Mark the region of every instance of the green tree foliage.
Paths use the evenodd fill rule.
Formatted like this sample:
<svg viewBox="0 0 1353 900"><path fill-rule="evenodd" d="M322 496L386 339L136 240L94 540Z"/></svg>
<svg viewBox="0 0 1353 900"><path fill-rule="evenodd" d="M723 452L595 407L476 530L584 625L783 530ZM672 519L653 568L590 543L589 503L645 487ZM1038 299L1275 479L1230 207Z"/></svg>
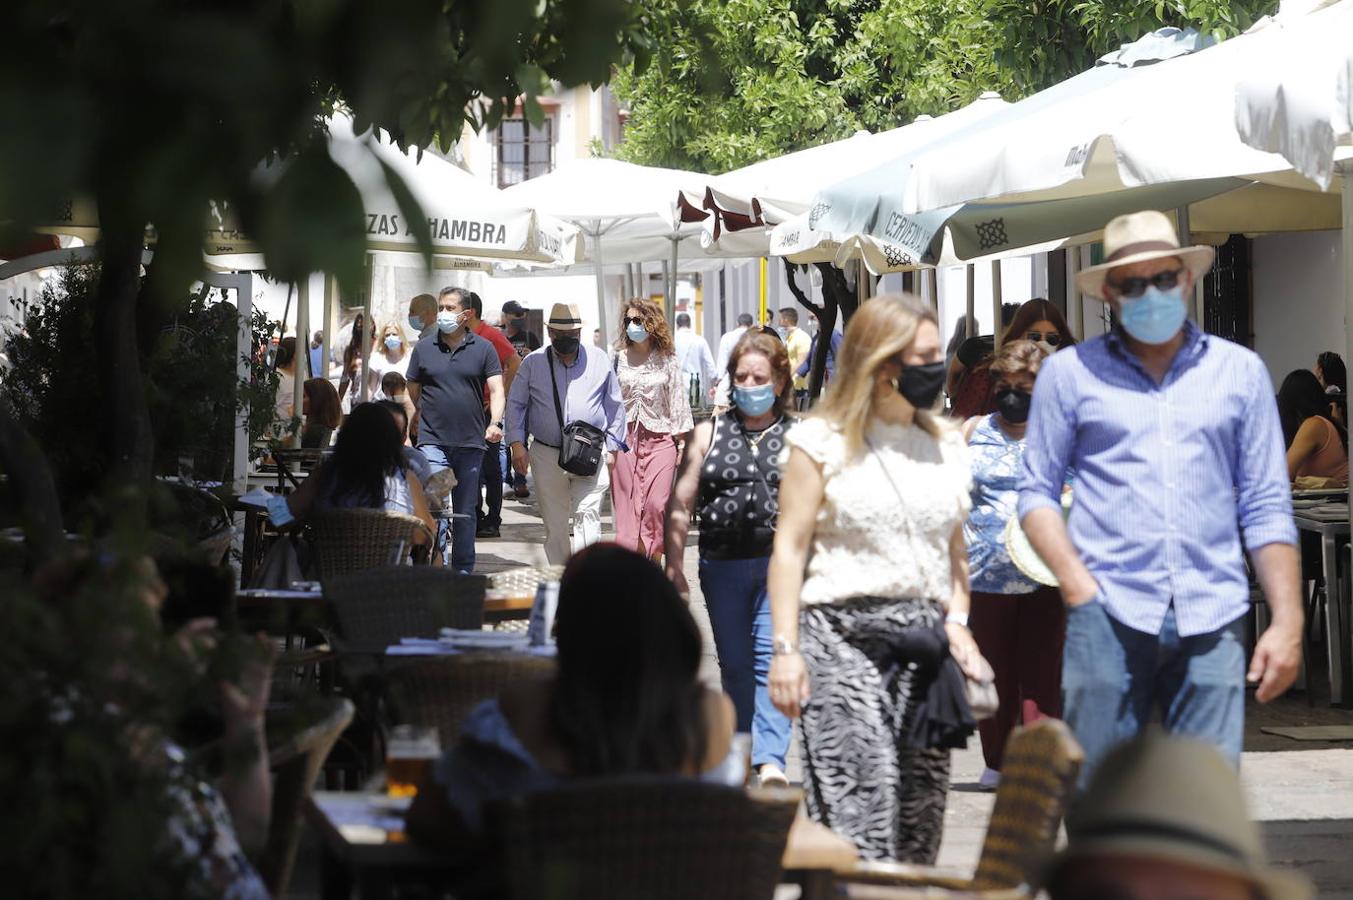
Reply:
<svg viewBox="0 0 1353 900"><path fill-rule="evenodd" d="M288 281L319 270L335 273L349 292L359 289L365 238L364 212L356 187L324 150L323 117L339 103L352 110L359 130L374 124L405 145L453 144L467 122L492 125L522 97L527 114L540 114L535 97L554 78L567 85L603 81L626 55L645 56L644 20L633 0L408 0L386 4L352 0L118 0L10 0L0 5L0 32L7 42L0 68L0 247L35 227L57 225L72 201L93 201L99 217L101 266L94 315L97 374L107 385L109 403L91 414L91 427L111 450L110 485L143 485L151 473L154 443L141 367L143 350L173 318L201 270L205 223L225 205L244 230L262 242L270 271ZM2 434L14 427L10 413L0 404L0 467L11 471L32 455ZM408 190L387 170L392 188L416 230L425 220ZM269 182L254 178L258 165L280 154L291 158L282 176ZM141 253L149 235L155 258L142 277ZM12 484L35 485L29 473L10 471ZM20 496L23 506L41 503L35 496Z"/></svg>
<svg viewBox="0 0 1353 900"><path fill-rule="evenodd" d="M1221 37L1231 36L1276 7L1276 0L1132 0L1108 3L1083 0L683 0L655 0L649 5L654 52L651 66L624 70L615 84L631 113L620 155L639 163L721 172L793 150L843 138L860 129L875 131L901 126L922 114L938 115L960 107L990 89L1012 101L1089 68L1097 57L1162 25L1192 26Z"/></svg>

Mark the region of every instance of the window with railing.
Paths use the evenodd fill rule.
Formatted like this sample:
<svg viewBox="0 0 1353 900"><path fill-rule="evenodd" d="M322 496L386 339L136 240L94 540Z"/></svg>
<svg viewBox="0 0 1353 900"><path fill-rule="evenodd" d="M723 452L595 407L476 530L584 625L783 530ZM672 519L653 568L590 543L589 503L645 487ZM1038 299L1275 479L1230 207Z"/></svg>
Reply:
<svg viewBox="0 0 1353 900"><path fill-rule="evenodd" d="M553 167L553 120L547 116L539 125L533 125L524 118L505 119L500 122L495 134L495 151L494 158L496 183L502 189L551 171Z"/></svg>

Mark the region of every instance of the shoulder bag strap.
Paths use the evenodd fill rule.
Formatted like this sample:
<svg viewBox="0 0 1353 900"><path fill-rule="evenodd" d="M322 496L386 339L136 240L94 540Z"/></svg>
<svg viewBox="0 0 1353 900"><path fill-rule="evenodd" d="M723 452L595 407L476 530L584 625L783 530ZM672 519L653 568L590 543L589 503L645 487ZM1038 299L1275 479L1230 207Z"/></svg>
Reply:
<svg viewBox="0 0 1353 900"><path fill-rule="evenodd" d="M547 348L546 352L547 366L549 369L552 385L552 394L555 408L561 431L561 439L564 426L565 428L557 382L553 366L553 357L552 348Z"/></svg>

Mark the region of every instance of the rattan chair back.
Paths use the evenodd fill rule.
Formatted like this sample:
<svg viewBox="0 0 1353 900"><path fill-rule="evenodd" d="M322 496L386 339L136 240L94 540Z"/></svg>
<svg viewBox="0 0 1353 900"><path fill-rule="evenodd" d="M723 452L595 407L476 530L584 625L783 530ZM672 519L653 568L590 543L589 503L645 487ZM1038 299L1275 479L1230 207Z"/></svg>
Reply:
<svg viewBox="0 0 1353 900"><path fill-rule="evenodd" d="M687 900L769 900L775 893L788 832L796 814L801 792L785 790L752 795L739 788L668 777L580 780L555 789L528 794L490 809L489 818L496 845L503 849L502 870L510 898L517 900Z"/></svg>
<svg viewBox="0 0 1353 900"><path fill-rule="evenodd" d="M514 652L468 651L456 655L427 658L389 667L386 679L386 696L388 713L392 723L437 727L443 749L449 749L458 737L461 724L467 714L482 701L499 697L509 686L539 684L543 688L555 672L554 659Z"/></svg>
<svg viewBox="0 0 1353 900"><path fill-rule="evenodd" d="M972 887L979 890L1014 888L1037 884L1039 873L1054 850L1059 828L1083 760L1083 752L1066 725L1059 720L1045 719L1015 731L1009 738L1003 758L1000 783Z"/></svg>
<svg viewBox="0 0 1353 900"><path fill-rule="evenodd" d="M421 531L431 540L432 534L422 521L415 516L373 509L340 509L316 512L309 519L310 532L319 577L323 579L332 575L406 563L414 544L414 535Z"/></svg>
<svg viewBox="0 0 1353 900"><path fill-rule="evenodd" d="M487 579L482 576L463 575L447 569L427 566L387 566L363 571L333 575L322 579L325 598L332 604L343 641L368 645L396 644L402 637L436 638L441 628L482 629Z"/></svg>
<svg viewBox="0 0 1353 900"><path fill-rule="evenodd" d="M354 717L354 706L347 698L331 697L313 701L313 710L308 710L302 723L291 736L269 749L269 762L275 776L268 838L257 867L272 897L284 897L291 876L301 835L303 809L330 750Z"/></svg>

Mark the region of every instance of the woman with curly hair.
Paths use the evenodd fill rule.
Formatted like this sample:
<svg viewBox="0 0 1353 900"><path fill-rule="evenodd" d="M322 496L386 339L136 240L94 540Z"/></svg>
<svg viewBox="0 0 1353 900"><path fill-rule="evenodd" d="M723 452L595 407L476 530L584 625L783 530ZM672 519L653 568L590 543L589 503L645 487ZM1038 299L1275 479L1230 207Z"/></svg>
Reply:
<svg viewBox="0 0 1353 900"><path fill-rule="evenodd" d="M678 457L678 445L694 426L680 366L674 352L674 343L661 308L651 300L638 298L626 302L616 347L615 368L619 381L628 425L627 444L630 452L617 454L612 481L616 541L622 545L655 559L663 555L664 513L671 493Z"/></svg>

